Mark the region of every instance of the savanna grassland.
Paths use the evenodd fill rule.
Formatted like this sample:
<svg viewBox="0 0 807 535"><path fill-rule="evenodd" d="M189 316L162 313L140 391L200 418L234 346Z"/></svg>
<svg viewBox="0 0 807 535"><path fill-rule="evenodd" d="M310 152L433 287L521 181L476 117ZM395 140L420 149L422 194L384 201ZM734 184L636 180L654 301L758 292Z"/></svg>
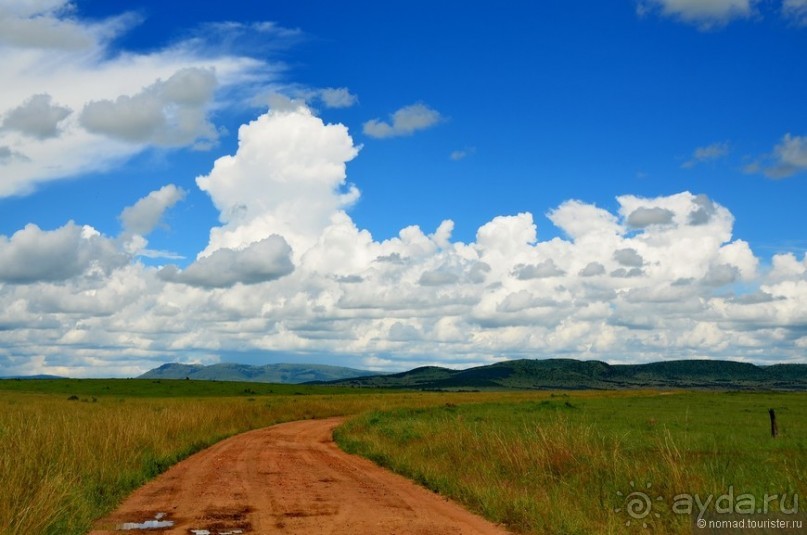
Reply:
<svg viewBox="0 0 807 535"><path fill-rule="evenodd" d="M226 437L245 431L286 421L363 413L370 410L391 410L402 407L417 408L505 399L514 402L543 397L549 394L523 393L444 393L378 392L343 388L200 381L100 380L59 380L27 381L1 380L0 385L0 533L19 535L53 534L63 535L87 533L93 520L113 509L128 493L179 460Z"/></svg>
<svg viewBox="0 0 807 535"><path fill-rule="evenodd" d="M793 511L795 495L807 496L807 397L804 393L622 392L551 393L548 398L517 403L501 402L430 408L403 408L390 411L373 411L349 421L336 431L336 440L343 449L369 458L467 506L474 511L517 532L536 534L577 533L691 533L701 509L706 511L702 518L765 519L772 515L748 516L749 509L761 509L766 494L780 496L767 504L769 513ZM770 435L768 408L776 408L780 435L774 440ZM714 517L730 503L740 515ZM803 513L781 515L786 519L799 519L807 526ZM798 533L803 531L775 530L752 533ZM693 530L700 533L735 533L730 531Z"/></svg>
<svg viewBox="0 0 807 535"><path fill-rule="evenodd" d="M92 521L114 508L128 493L179 460L229 435L285 421L343 415L358 415L336 431L338 444L348 451L364 455L466 505L473 510L520 533L619 533L646 529L656 533L690 533L692 517L671 511L672 498L680 493L721 495L732 486L734 494L787 494L786 508L792 508L792 496L807 493L807 395L798 393L739 393L620 391L550 392L401 392L313 386L166 380L71 380L21 381L0 380L0 534L85 534ZM664 500L653 502L651 512L639 519L628 516L626 496L637 490ZM770 439L767 408L777 409L781 436Z"/></svg>

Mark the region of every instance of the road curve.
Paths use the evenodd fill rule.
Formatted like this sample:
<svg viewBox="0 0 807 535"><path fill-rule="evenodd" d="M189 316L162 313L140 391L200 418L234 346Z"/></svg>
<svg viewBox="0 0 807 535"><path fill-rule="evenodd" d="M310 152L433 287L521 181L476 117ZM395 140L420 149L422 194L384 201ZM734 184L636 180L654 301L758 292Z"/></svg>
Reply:
<svg viewBox="0 0 807 535"><path fill-rule="evenodd" d="M333 429L342 422L342 417L286 423L234 436L188 458L133 493L115 512L96 522L90 535L133 534L145 532L122 528L151 527L146 533L205 535L290 533L295 534L386 534L407 535L506 534L505 530L400 476L387 471L367 460L341 451L332 440Z"/></svg>

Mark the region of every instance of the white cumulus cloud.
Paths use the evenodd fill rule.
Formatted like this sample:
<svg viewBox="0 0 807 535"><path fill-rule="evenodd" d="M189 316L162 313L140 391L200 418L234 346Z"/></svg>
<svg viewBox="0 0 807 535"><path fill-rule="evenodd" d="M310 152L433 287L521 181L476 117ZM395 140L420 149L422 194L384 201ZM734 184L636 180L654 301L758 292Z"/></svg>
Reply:
<svg viewBox="0 0 807 535"><path fill-rule="evenodd" d="M449 156L451 160L458 161L475 154L477 148L473 147L468 147L463 149L452 151Z"/></svg>
<svg viewBox="0 0 807 535"><path fill-rule="evenodd" d="M314 244L330 224L332 217L357 199L359 190L345 185L346 163L359 153L343 125L326 125L304 105L273 109L239 130L239 148L236 154L218 159L209 175L197 178L198 187L209 194L220 213L221 227L212 228L210 235L210 244L203 254L209 254L220 248L239 248L274 234L284 236L298 258Z"/></svg>
<svg viewBox="0 0 807 535"><path fill-rule="evenodd" d="M207 256L202 257L182 271L170 266L162 269L158 274L163 280L208 288L230 287L237 283L254 284L274 280L289 274L294 270L290 257L291 249L282 237L273 235L239 250L219 249Z"/></svg>
<svg viewBox="0 0 807 535"><path fill-rule="evenodd" d="M220 225L212 229L208 245L189 266L149 267L125 252L125 243L71 223L51 232L31 225L0 241L0 372L87 374L140 372L167 360L207 359L236 351L331 355L355 366L396 369L424 364L463 365L487 363L499 358L565 356L623 362L699 357L739 359L758 362L803 361L803 330L807 320L807 256L775 255L771 269L763 269L747 242L734 236L734 216L715 199L687 192L655 197L621 195L613 212L579 199L566 201L546 213L549 220L563 236L540 240L539 221L529 212L497 216L481 226L470 244L452 239L453 222L446 220L433 230L413 225L382 241L354 222L347 211L359 192L347 182L347 163L359 154L345 126L326 123L301 104L275 107L240 129L238 150L217 160L208 174L196 180L220 211ZM148 232L180 194L168 186L141 199L128 209L124 229Z"/></svg>
<svg viewBox="0 0 807 535"><path fill-rule="evenodd" d="M782 15L786 18L793 21L797 25L803 26L807 25L807 0L783 0L782 5Z"/></svg>
<svg viewBox="0 0 807 535"><path fill-rule="evenodd" d="M73 112L69 108L53 104L50 95L42 94L33 96L20 106L9 111L5 116L2 123L2 129L14 130L40 140L57 137L59 133L58 124Z"/></svg>
<svg viewBox="0 0 807 535"><path fill-rule="evenodd" d="M52 282L62 281L91 272L106 273L129 262L129 258L117 249L111 241L103 237L91 227L77 225L71 222L53 231L43 230L31 223L10 237L0 236L0 283L25 284L43 281Z"/></svg>
<svg viewBox="0 0 807 535"><path fill-rule="evenodd" d="M159 80L135 95L122 95L113 100L92 101L86 104L79 117L79 124L91 133L107 136L113 139L138 144L152 144L162 146L181 146L196 142L209 143L217 140L217 131L207 118L207 108L211 105L217 82L213 70L194 68L187 68L178 71L165 81Z"/></svg>
<svg viewBox="0 0 807 535"><path fill-rule="evenodd" d="M764 169L764 173L771 178L786 178L802 172L807 171L807 136L793 136L789 133L784 136L779 144L774 147L774 161L772 165Z"/></svg>
<svg viewBox="0 0 807 535"><path fill-rule="evenodd" d="M22 48L48 50L87 50L95 47L121 30L131 17L125 16L89 23L81 22L70 16L74 6L66 0L5 0L0 7L0 45Z"/></svg>
<svg viewBox="0 0 807 535"><path fill-rule="evenodd" d="M318 96L325 106L329 108L345 108L350 107L358 103L358 97L346 88L325 88L318 91Z"/></svg>
<svg viewBox="0 0 807 535"><path fill-rule="evenodd" d="M225 26L210 28L206 34L145 53L128 52L114 48L114 38L122 35L138 21L138 17L126 14L117 17L88 21L79 17L79 8L65 0L32 1L10 0L0 5L0 79L4 88L0 92L0 148L5 147L11 156L0 158L0 197L30 193L41 183L75 176L87 172L104 170L152 146L205 148L216 140L218 132L208 113L215 107L232 105L226 98L234 89L245 85L266 85L276 79L279 69L264 61L226 52L224 45L217 48L214 42L231 29Z"/></svg>
<svg viewBox="0 0 807 535"><path fill-rule="evenodd" d="M671 223L675 214L667 209L658 207L650 208L640 207L630 213L627 219L628 226L634 228L644 228L653 225L662 225Z"/></svg>
<svg viewBox="0 0 807 535"><path fill-rule="evenodd" d="M172 184L170 184L151 192L131 206L124 208L119 217L123 227L123 231L118 239L123 245L124 250L131 255L153 258L170 258L177 259L182 257L175 252L149 249L146 236L162 223L165 212L186 197L187 192L183 189Z"/></svg>
<svg viewBox="0 0 807 535"><path fill-rule="evenodd" d="M392 114L388 123L379 119L373 119L364 123L363 132L370 137L379 138L384 138L413 135L417 131L427 129L439 123L443 118L439 112L421 103L416 103L399 109Z"/></svg>
<svg viewBox="0 0 807 535"><path fill-rule="evenodd" d="M659 11L662 15L678 19L686 23L695 25L702 29L708 29L726 24L735 19L748 18L753 13L756 0L641 0L637 6L637 11L641 16L651 12Z"/></svg>
<svg viewBox="0 0 807 535"><path fill-rule="evenodd" d="M760 156L749 163L743 168L744 173L754 174L761 173L772 179L783 179L807 171L807 136L800 136L786 133L770 153Z"/></svg>
<svg viewBox="0 0 807 535"><path fill-rule="evenodd" d="M720 142L696 148L693 152L692 157L682 164L682 168L692 168L701 163L717 160L723 158L729 154L730 148L728 142Z"/></svg>
<svg viewBox="0 0 807 535"><path fill-rule="evenodd" d="M186 196L187 192L180 187L170 184L150 193L136 202L134 205L124 208L120 215L125 231L145 236L151 232L160 222L165 212Z"/></svg>

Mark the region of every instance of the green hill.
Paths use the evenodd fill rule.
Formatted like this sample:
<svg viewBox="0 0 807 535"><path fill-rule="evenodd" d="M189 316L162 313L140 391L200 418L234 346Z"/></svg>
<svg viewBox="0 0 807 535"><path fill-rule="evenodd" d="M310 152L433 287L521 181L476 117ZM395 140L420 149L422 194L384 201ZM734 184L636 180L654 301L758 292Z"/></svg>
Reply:
<svg viewBox="0 0 807 535"><path fill-rule="evenodd" d="M50 380L63 379L64 377L60 376L44 374L39 374L37 375L26 375L8 376L4 376L0 377L0 380Z"/></svg>
<svg viewBox="0 0 807 535"><path fill-rule="evenodd" d="M323 382L372 375L376 372L335 366L310 364L272 364L257 366L229 363L223 363L206 366L169 363L149 371L139 377L143 379L180 379L230 381L237 381L296 384L310 382Z"/></svg>
<svg viewBox="0 0 807 535"><path fill-rule="evenodd" d="M709 360L687 360L660 362L638 365L611 365L598 361L580 361L572 359L554 359L536 360L524 359L504 362L461 370L454 370L438 367L423 367L392 375L359 377L329 382L336 385L359 387L402 388L431 390L442 389L586 389L665 388L738 389L745 390L807 390L807 364L781 364L764 367L746 363Z"/></svg>

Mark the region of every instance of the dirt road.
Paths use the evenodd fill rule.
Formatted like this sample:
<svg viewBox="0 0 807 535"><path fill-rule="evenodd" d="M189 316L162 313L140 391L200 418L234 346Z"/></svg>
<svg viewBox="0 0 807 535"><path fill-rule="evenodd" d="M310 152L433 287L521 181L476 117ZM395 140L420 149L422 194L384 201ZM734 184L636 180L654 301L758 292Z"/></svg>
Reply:
<svg viewBox="0 0 807 535"><path fill-rule="evenodd" d="M408 480L380 468L367 460L344 453L332 442L332 431L343 419L334 418L287 423L246 433L230 438L188 458L132 494L117 511L96 523L91 535L140 533L144 531L127 531L121 528L152 527L146 533L203 535L293 533L304 534L385 534L408 535L503 534L507 532Z"/></svg>

